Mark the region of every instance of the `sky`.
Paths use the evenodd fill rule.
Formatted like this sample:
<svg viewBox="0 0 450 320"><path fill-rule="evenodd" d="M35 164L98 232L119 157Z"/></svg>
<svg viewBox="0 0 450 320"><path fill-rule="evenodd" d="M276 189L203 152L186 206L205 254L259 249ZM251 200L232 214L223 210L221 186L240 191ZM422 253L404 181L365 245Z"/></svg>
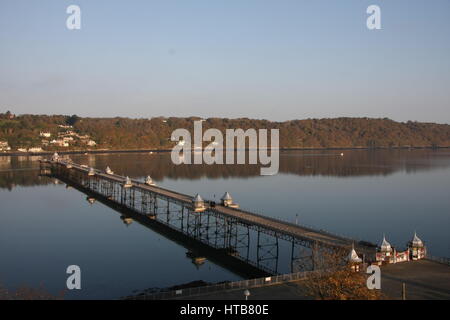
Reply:
<svg viewBox="0 0 450 320"><path fill-rule="evenodd" d="M345 117L386 117L399 121L415 120L450 124L450 0L444 0L154 0L0 0L0 113L9 110L17 114L76 114L80 116L148 118L158 116L244 117L281 121L295 119ZM81 8L81 30L70 30L66 28L67 7L74 4ZM368 5L378 5L381 9L381 30L369 30L366 25Z"/></svg>

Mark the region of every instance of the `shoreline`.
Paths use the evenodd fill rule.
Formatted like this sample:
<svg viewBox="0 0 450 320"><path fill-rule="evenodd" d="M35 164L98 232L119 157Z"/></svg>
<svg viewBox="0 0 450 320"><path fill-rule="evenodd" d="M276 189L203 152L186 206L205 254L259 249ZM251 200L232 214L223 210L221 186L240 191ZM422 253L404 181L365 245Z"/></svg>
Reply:
<svg viewBox="0 0 450 320"><path fill-rule="evenodd" d="M62 155L102 154L125 153L163 153L170 152L173 150L171 149L100 149L98 150L76 150L66 151L62 150L35 152L21 152L17 151L11 152L0 152L0 156L42 156L51 155L56 152ZM450 149L450 146L439 146L435 147L427 146L406 146L402 147L377 147L373 148L365 147L328 147L326 148L322 147L300 148L301 147L293 148L279 148L278 151L300 151L345 150L369 150L373 151L378 150L400 150L423 149L437 150L438 149ZM245 150L249 150L247 147Z"/></svg>

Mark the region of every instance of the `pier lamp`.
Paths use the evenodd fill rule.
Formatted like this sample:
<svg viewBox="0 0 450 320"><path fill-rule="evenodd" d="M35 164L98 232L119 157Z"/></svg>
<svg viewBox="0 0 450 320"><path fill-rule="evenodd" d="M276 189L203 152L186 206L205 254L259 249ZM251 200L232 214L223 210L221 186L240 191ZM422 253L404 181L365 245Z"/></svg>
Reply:
<svg viewBox="0 0 450 320"><path fill-rule="evenodd" d="M244 292L245 299L247 302L249 295L250 297L250 292L247 288Z"/></svg>

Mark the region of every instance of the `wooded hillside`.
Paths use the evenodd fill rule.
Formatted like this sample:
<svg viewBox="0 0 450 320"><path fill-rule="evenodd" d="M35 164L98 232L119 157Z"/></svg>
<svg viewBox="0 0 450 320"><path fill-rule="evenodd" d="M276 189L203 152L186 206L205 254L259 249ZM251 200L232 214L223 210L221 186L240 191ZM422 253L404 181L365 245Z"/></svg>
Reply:
<svg viewBox="0 0 450 320"><path fill-rule="evenodd" d="M351 118L317 119L296 120L281 122L243 118L238 119L210 118L203 121L203 130L210 128L217 128L223 132L228 128L233 129L242 128L267 129L276 128L280 129L280 146L284 148L319 148L342 147L403 147L407 146L424 147L450 147L450 125L429 123L412 122L400 123L389 119ZM201 118L196 117L184 118L165 118L159 117L148 119L110 118L82 118L75 116L55 115L51 116L41 115L25 115L15 116L10 113L2 113L0 117L0 141L7 141L13 150L23 147L31 147L42 146L43 139L38 135L43 131L51 133L53 138L59 135L64 131L69 129L61 127L74 126L70 129L80 135L88 136L98 144L94 147L88 148L75 140L67 147L57 147L53 145L42 147L46 150L60 149L67 150L104 148L115 149L147 149L151 148L164 149L170 148L174 144L170 140L171 133L178 128L193 130L193 121Z"/></svg>

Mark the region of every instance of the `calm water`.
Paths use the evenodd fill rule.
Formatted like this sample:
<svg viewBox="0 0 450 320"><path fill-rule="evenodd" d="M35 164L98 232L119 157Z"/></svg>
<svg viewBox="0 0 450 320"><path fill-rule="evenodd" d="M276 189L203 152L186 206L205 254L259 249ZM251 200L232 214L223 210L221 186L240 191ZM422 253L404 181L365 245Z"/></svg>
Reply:
<svg viewBox="0 0 450 320"><path fill-rule="evenodd" d="M74 161L103 169L108 165L117 173L139 178L150 174L159 185L189 194L199 193L204 197L218 200L227 190L241 207L294 222L297 218L300 223L348 236L378 243L384 233L392 245L403 248L415 231L426 243L431 254L450 257L450 150L420 150L362 151L344 151L344 157L340 156L340 151L294 151L281 153L279 175L261 178L258 166L235 165L231 166L173 166L169 154L128 154L71 156ZM57 180L38 176L38 157L0 157L0 283L9 288L16 288L22 285L37 287L41 285L55 294L65 288L67 265L78 264L82 271L82 290L67 292L65 298L117 298L145 288L163 287L199 280L214 282L241 279L238 275L209 261L198 267L186 255L188 249L135 222L126 226L120 218L120 214L98 202L92 205L87 202L85 195L74 189L68 189Z"/></svg>

